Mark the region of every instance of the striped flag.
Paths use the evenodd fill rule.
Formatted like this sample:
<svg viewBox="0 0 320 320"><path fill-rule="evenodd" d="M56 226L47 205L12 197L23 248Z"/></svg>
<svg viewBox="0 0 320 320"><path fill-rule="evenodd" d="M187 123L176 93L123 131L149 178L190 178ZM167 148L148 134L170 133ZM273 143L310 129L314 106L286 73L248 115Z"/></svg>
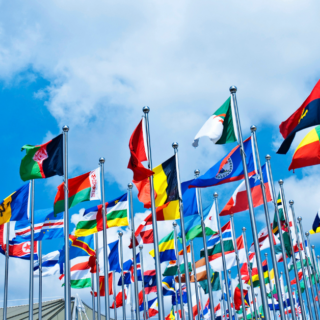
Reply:
<svg viewBox="0 0 320 320"><path fill-rule="evenodd" d="M140 244L149 244L154 243L153 232L152 218L152 214L150 213L142 222L139 226L135 232L135 242L137 247ZM132 237L130 243L129 247L131 250L132 246Z"/></svg>
<svg viewBox="0 0 320 320"><path fill-rule="evenodd" d="M158 311L158 299L156 298L153 300L149 302L152 302L151 306L149 308L149 318L156 316L159 312Z"/></svg>
<svg viewBox="0 0 320 320"><path fill-rule="evenodd" d="M160 263L167 261L176 260L175 250L174 235L174 231L173 231L170 233L162 239L159 243L159 247ZM154 259L155 255L154 249L149 252L149 253Z"/></svg>
<svg viewBox="0 0 320 320"><path fill-rule="evenodd" d="M178 265L177 260L171 260L168 265L163 274L163 276L170 276L177 275L178 269ZM180 270L181 274L185 273L184 259L183 254L183 250L181 250L180 252L179 250L178 257L180 266ZM190 245L188 245L187 248L187 253L188 261L191 261L191 254ZM188 270L191 271L192 271L192 269L191 262L188 262Z"/></svg>
<svg viewBox="0 0 320 320"><path fill-rule="evenodd" d="M195 282L195 275L193 274L197 273L196 274L197 281L202 281L207 279L206 266L205 258L199 259L201 260L196 261L195 266L196 270L191 273L190 281L193 282Z"/></svg>

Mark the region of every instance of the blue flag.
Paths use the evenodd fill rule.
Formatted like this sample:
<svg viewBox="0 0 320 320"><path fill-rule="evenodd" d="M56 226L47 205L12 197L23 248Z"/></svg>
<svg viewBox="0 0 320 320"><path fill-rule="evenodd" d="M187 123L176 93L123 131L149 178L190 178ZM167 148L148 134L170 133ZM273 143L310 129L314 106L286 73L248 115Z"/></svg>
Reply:
<svg viewBox="0 0 320 320"><path fill-rule="evenodd" d="M119 248L118 243L119 245L119 240L117 240L109 244L108 245L110 250L108 259L109 263L109 271L121 272L121 270L119 260Z"/></svg>

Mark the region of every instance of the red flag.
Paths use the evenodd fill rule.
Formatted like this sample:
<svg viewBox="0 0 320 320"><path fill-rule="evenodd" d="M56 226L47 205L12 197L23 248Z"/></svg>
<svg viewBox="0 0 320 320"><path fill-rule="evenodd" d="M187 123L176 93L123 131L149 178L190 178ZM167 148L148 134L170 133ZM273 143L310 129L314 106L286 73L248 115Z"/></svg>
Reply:
<svg viewBox="0 0 320 320"><path fill-rule="evenodd" d="M122 295L122 291L121 291L117 294L116 299L116 308L122 307L123 305ZM125 301L127 298L127 291L125 287ZM110 308L113 309L115 308L114 303L114 301L112 305Z"/></svg>
<svg viewBox="0 0 320 320"><path fill-rule="evenodd" d="M105 296L105 277L100 275L99 280L100 295L101 297ZM113 273L111 272L110 271L108 276L109 288L109 295L113 295ZM96 297L97 297L97 293L95 290L94 295ZM91 293L92 295L92 290Z"/></svg>
<svg viewBox="0 0 320 320"><path fill-rule="evenodd" d="M148 244L153 243L154 243L153 234L152 218L152 214L149 214L139 226L135 232L135 242L137 247L140 243ZM130 248L132 248L132 238L129 247Z"/></svg>
<svg viewBox="0 0 320 320"><path fill-rule="evenodd" d="M146 137L144 131L144 119L142 119L139 124L134 131L130 138L129 145L131 156L128 165L128 169L131 169L133 172L133 181L141 181L149 177L154 174L152 171L144 167L141 162L148 160L147 155L147 148Z"/></svg>

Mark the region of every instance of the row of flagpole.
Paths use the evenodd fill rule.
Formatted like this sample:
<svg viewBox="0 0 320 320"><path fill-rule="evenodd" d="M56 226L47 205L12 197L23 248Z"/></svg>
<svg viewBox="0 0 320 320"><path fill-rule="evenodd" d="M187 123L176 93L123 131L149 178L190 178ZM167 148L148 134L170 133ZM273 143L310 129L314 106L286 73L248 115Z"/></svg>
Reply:
<svg viewBox="0 0 320 320"><path fill-rule="evenodd" d="M64 267L65 281L64 293L65 297L65 319L70 319L71 313L70 265L69 256L69 223L68 200L68 126L64 126L64 182L65 204L64 224L65 248L65 263ZM260 282L264 279L253 205L243 144L241 127L236 95L237 87L231 87L230 89L240 147L249 207L249 214ZM154 197L151 197L151 206L154 237L155 263L157 282L157 290L159 309L159 319L164 320L164 308L158 242L159 244ZM33 291L34 239L34 180L31 180L31 242L29 292L29 319L33 318ZM252 126L251 131L262 191L267 227L270 243L274 237L271 228L268 207L256 136L256 127ZM197 189L197 202L200 213L209 291L211 320L215 319L214 308L210 278L210 272L206 242L206 238L202 207L201 192ZM106 319L110 319L109 301L107 248L106 215L105 205L102 209L103 219L103 245L104 261ZM173 144L176 163L180 206L181 230L184 260L186 269L188 262L183 214L183 206L180 181L178 154L178 143ZM291 307L294 307L293 293L291 287L285 248L282 236L282 230L280 225L279 235L289 298ZM5 270L4 303L4 320L7 316L8 273L9 259L9 224L7 224L7 240ZM276 198L275 189L271 169L270 156L266 156L267 168L275 210L275 214L279 225L281 224ZM303 250L306 255L306 260L313 302L318 294L317 281L315 281L316 295L312 287L311 271L305 246L301 218L298 218L300 229ZM152 170L152 161L149 120L148 115L150 111L149 107L144 107L145 121L147 137L148 161L148 168ZM297 266L294 256L294 246L291 229L289 226L289 234L291 250L293 254L293 263L298 292L299 300L303 302ZM279 273L274 247L270 244L272 263L274 268L276 291L282 294ZM233 237L241 294L243 298L243 287L240 272L240 266L236 242L233 215L231 215L231 220L233 232ZM219 235L222 246L222 255L225 285L228 289L227 281L228 277L219 216L217 218ZM270 319L265 285L260 285L263 311L266 319ZM189 273L185 272L188 301L188 319L191 320L192 313L191 292ZM132 194L132 184L128 185L130 200L131 228L133 243L135 233ZM185 315L182 304L181 278L177 244L176 240L176 250L178 265L178 271L181 313L182 319L185 320ZM280 191L286 223L289 225L283 182L279 180ZM102 189L102 204L105 203L104 176L104 158L100 158ZM97 256L97 291L98 299L97 303L98 319L100 320L99 266ZM138 284L136 280L134 285L136 312L136 319L139 320L140 314L137 300L138 296ZM133 252L134 277L137 281L136 248L134 243ZM313 317L308 289L306 295L310 317ZM285 318L283 304L279 303L280 318ZM215 192L214 196L217 215L219 215L218 204L218 194ZM231 311L231 298L227 289L227 301L229 313ZM303 258L298 233L297 242L301 262ZM150 194L154 194L153 183L153 176L150 176ZM197 302L200 310L198 289L195 274L195 282ZM42 284L39 284L39 308L41 303L42 292ZM312 255L311 262L315 268L316 261L314 251ZM301 268L305 282L307 278L306 270ZM242 310L245 317L245 308L244 301L242 298ZM294 229L297 230L297 223L294 216ZM294 215L293 202L290 201L290 206ZM319 319L318 311L315 307L316 319ZM122 253L122 240L119 232L121 251ZM257 308L254 301L254 311L257 315ZM295 312L292 312L292 319L296 319ZM38 256L41 258L41 242ZM248 269L251 278L251 272L248 260ZM123 270L122 271L122 285L124 285ZM304 319L306 314L305 309L302 314ZM246 245L246 254L248 259L247 244ZM192 253L194 247L191 241ZM251 279L252 294L254 295ZM197 170L194 175L199 176ZM177 237L175 227L175 241ZM41 316L41 307L38 312ZM41 276L41 264L39 270ZM147 305L143 305L146 311ZM98 241L96 236L96 247ZM123 263L121 259L121 270Z"/></svg>

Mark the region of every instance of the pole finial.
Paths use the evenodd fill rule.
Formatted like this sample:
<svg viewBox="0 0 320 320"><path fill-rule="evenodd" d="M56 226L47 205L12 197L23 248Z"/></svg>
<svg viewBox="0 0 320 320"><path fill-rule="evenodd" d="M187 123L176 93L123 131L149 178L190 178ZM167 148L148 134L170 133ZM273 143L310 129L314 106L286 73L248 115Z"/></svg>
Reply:
<svg viewBox="0 0 320 320"><path fill-rule="evenodd" d="M99 160L99 162L100 164L105 163L105 158L104 157L100 157Z"/></svg>
<svg viewBox="0 0 320 320"><path fill-rule="evenodd" d="M68 132L69 130L69 126L65 125L62 127L62 129L64 132Z"/></svg>
<svg viewBox="0 0 320 320"><path fill-rule="evenodd" d="M179 143L176 142L172 143L172 145L173 149L177 149L179 145L177 144Z"/></svg>
<svg viewBox="0 0 320 320"><path fill-rule="evenodd" d="M237 91L237 87L235 86L231 86L229 89L230 93L236 93Z"/></svg>
<svg viewBox="0 0 320 320"><path fill-rule="evenodd" d="M300 223L302 219L302 217L299 217L297 219Z"/></svg>
<svg viewBox="0 0 320 320"><path fill-rule="evenodd" d="M317 258L320 259L320 255L317 255Z"/></svg>
<svg viewBox="0 0 320 320"><path fill-rule="evenodd" d="M173 221L173 224L172 222L174 229L177 225L176 221Z"/></svg>
<svg viewBox="0 0 320 320"><path fill-rule="evenodd" d="M271 158L271 157L268 153L265 157L266 160L270 160Z"/></svg>
<svg viewBox="0 0 320 320"><path fill-rule="evenodd" d="M119 236L122 237L123 236L123 232L122 231L118 231Z"/></svg>
<svg viewBox="0 0 320 320"><path fill-rule="evenodd" d="M292 206L294 203L294 201L293 200L289 200L289 204Z"/></svg>
<svg viewBox="0 0 320 320"><path fill-rule="evenodd" d="M148 106L144 106L142 110L145 114L150 112L150 108Z"/></svg>
<svg viewBox="0 0 320 320"><path fill-rule="evenodd" d="M310 246L313 248L311 249L315 249L315 245Z"/></svg>
<svg viewBox="0 0 320 320"><path fill-rule="evenodd" d="M231 274L231 270L228 270L228 273Z"/></svg>
<svg viewBox="0 0 320 320"><path fill-rule="evenodd" d="M215 197L213 198L218 198L218 193L216 192L214 192L213 196Z"/></svg>
<svg viewBox="0 0 320 320"><path fill-rule="evenodd" d="M132 182L128 183L128 188L131 189L133 188L133 184L131 183Z"/></svg>
<svg viewBox="0 0 320 320"><path fill-rule="evenodd" d="M143 249L143 245L139 245L139 249L142 250Z"/></svg>
<svg viewBox="0 0 320 320"><path fill-rule="evenodd" d="M279 185L283 185L283 183L284 183L282 179L281 179L278 181Z"/></svg>
<svg viewBox="0 0 320 320"><path fill-rule="evenodd" d="M267 258L268 254L269 253L265 253L265 257Z"/></svg>
<svg viewBox="0 0 320 320"><path fill-rule="evenodd" d="M200 170L199 169L195 169L197 170L194 170L194 174L197 176L201 175L200 174Z"/></svg>
<svg viewBox="0 0 320 320"><path fill-rule="evenodd" d="M306 237L309 237L309 232L305 232Z"/></svg>
<svg viewBox="0 0 320 320"><path fill-rule="evenodd" d="M254 125L253 124L250 128L251 132L253 132L257 130L257 127Z"/></svg>
<svg viewBox="0 0 320 320"><path fill-rule="evenodd" d="M243 226L242 231L245 232L246 230L245 226L244 228Z"/></svg>

